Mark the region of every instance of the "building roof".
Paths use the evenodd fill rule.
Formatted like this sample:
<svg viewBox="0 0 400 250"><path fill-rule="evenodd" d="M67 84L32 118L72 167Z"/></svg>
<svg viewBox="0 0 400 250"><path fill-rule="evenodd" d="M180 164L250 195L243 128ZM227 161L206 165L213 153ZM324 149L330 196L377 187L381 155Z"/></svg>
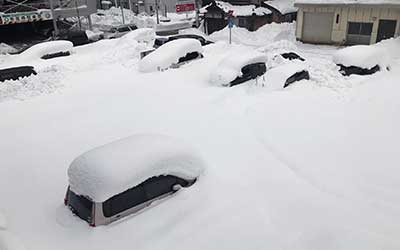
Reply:
<svg viewBox="0 0 400 250"><path fill-rule="evenodd" d="M399 5L400 7L400 0L295 0L295 6L298 5L307 4L328 5Z"/></svg>
<svg viewBox="0 0 400 250"><path fill-rule="evenodd" d="M286 14L290 13L297 12L298 8L294 6L294 4L295 0L270 0L268 1L264 1L264 3L274 8L280 12L282 14Z"/></svg>
<svg viewBox="0 0 400 250"><path fill-rule="evenodd" d="M233 11L233 16L250 16L254 14L258 16L261 16L271 14L272 12L268 9L264 7L257 7L254 5L233 5L229 3L221 1L215 1L218 7L224 11L226 13L230 12L228 11Z"/></svg>

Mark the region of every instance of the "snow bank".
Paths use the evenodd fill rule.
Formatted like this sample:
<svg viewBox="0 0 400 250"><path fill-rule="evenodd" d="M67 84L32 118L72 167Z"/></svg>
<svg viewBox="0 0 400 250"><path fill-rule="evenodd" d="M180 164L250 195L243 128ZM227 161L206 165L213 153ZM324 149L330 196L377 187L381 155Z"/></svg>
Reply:
<svg viewBox="0 0 400 250"><path fill-rule="evenodd" d="M73 47L73 43L69 41L60 40L58 41L53 41L45 42L34 45L23 52L18 57L23 59L21 60L33 60L38 59L45 55L50 54L52 54L60 52L72 52Z"/></svg>
<svg viewBox="0 0 400 250"><path fill-rule="evenodd" d="M142 59L139 63L139 70L143 72L150 72L169 68L173 64L178 63L179 59L184 56L188 53L195 52L202 53L203 49L200 42L195 39L188 39L184 38L175 40L162 45L156 50Z"/></svg>
<svg viewBox="0 0 400 250"><path fill-rule="evenodd" d="M265 75L266 81L266 83L265 87L271 90L276 90L283 89L284 86L287 79L293 75L304 70L308 70L306 64L302 62L292 61L293 62L288 62L280 65L267 71Z"/></svg>
<svg viewBox="0 0 400 250"><path fill-rule="evenodd" d="M247 49L243 49L238 51L233 51L236 53L230 53L224 58L220 62L216 68L211 72L210 77L210 83L221 86L229 86L230 82L237 78L237 77L242 75L241 69L245 66L249 64L265 62L267 61L266 55L256 51Z"/></svg>
<svg viewBox="0 0 400 250"><path fill-rule="evenodd" d="M250 16L254 14L260 16L267 15L272 13L269 9L262 7L257 7L254 5L233 5L227 2L220 1L216 1L216 3L224 12L228 13L228 11L233 11L233 16Z"/></svg>
<svg viewBox="0 0 400 250"><path fill-rule="evenodd" d="M388 53L385 48L380 47L372 45L357 45L342 49L337 51L333 56L334 63L343 65L347 67L356 66L361 68L370 69L378 65L385 69L388 64L389 58Z"/></svg>
<svg viewBox="0 0 400 250"><path fill-rule="evenodd" d="M60 82L63 77L63 75L59 69L59 66L51 66L39 70L37 75L32 75L28 77L21 78L17 80L7 80L0 83L0 103L6 101L15 99L20 100L25 100L25 99L43 94L49 94L54 92L62 86Z"/></svg>
<svg viewBox="0 0 400 250"><path fill-rule="evenodd" d="M121 37L118 43L119 44L124 43L128 43L132 41L133 40L139 42L143 42L149 44L154 44L155 37L156 35L154 29L150 28L140 28L133 31L129 32L125 35Z"/></svg>
<svg viewBox="0 0 400 250"><path fill-rule="evenodd" d="M290 13L297 12L298 8L294 6L294 0L269 0L271 1L266 1L263 3L267 4L276 9L282 14L286 14Z"/></svg>
<svg viewBox="0 0 400 250"><path fill-rule="evenodd" d="M0 54L6 54L13 53L18 52L16 51L18 50L13 47L5 43L0 43Z"/></svg>
<svg viewBox="0 0 400 250"><path fill-rule="evenodd" d="M13 234L7 231L1 231L0 229L0 249L3 250L24 250L26 249L19 239Z"/></svg>
<svg viewBox="0 0 400 250"><path fill-rule="evenodd" d="M126 138L98 147L83 154L75 159L69 167L68 172L70 188L76 193L88 196L97 202L102 202L113 196L139 184L149 178L155 176L171 174L186 179L195 179L203 172L204 164L202 160L189 146L174 138L164 135L144 134L140 134Z"/></svg>

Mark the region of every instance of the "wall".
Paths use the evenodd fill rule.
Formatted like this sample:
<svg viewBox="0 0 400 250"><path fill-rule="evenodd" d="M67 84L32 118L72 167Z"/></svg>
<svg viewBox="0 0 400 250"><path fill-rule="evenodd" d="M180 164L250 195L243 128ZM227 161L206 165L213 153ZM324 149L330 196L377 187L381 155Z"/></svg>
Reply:
<svg viewBox="0 0 400 250"><path fill-rule="evenodd" d="M306 6L299 6L296 34L297 39L301 40L303 27L303 22L304 12L330 12L334 13L334 21L332 29L332 43L337 44L342 44L346 43L347 27L348 22L369 22L373 23L373 29L370 42L375 43L377 38L379 22L380 19L397 20L396 36L400 36L400 8L386 7L360 6L326 6L326 7L319 5L308 5ZM335 23L337 14L339 17L339 22Z"/></svg>

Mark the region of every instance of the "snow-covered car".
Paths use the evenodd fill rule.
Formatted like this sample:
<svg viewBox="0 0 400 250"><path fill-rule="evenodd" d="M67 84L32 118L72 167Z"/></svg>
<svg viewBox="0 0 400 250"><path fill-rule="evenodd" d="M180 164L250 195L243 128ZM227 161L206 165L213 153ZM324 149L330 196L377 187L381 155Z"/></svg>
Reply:
<svg viewBox="0 0 400 250"><path fill-rule="evenodd" d="M7 80L16 80L22 77L26 77L31 75L35 75L37 74L33 67L31 66L21 66L19 67L14 67L0 70L0 82Z"/></svg>
<svg viewBox="0 0 400 250"><path fill-rule="evenodd" d="M306 64L302 62L298 61L289 61L291 62L284 63L268 70L265 75L265 87L272 90L276 90L285 88L297 81L304 80L309 80L310 76Z"/></svg>
<svg viewBox="0 0 400 250"><path fill-rule="evenodd" d="M148 72L159 71L164 70L170 68L175 68L196 59L202 58L203 49L200 42L195 39L184 38L169 42L159 47L155 51L141 59L139 62L139 70L142 72Z"/></svg>
<svg viewBox="0 0 400 250"><path fill-rule="evenodd" d="M109 30L105 31L105 33L104 38L108 39L112 39L121 37L128 33L129 32L137 29L137 26L134 24L123 24L125 25L121 25L114 27L113 27Z"/></svg>
<svg viewBox="0 0 400 250"><path fill-rule="evenodd" d="M373 74L379 71L388 67L388 53L385 49L372 45L356 45L339 50L334 54L333 59L334 63L340 67L340 73L345 76L348 76L353 74L362 75L368 75Z"/></svg>
<svg viewBox="0 0 400 250"><path fill-rule="evenodd" d="M24 51L17 57L21 58L25 61L34 60L41 58L41 59L52 58L56 56L54 55L68 55L72 52L73 48L73 43L69 41L63 40L58 40L56 41L50 41L37 44L32 46Z"/></svg>
<svg viewBox="0 0 400 250"><path fill-rule="evenodd" d="M231 87L263 75L266 71L266 64L267 58L265 54L258 52L250 50L242 51L244 53L229 53L229 55L222 59L216 68L211 72L210 77L210 81L212 84L227 87Z"/></svg>
<svg viewBox="0 0 400 250"><path fill-rule="evenodd" d="M283 52L285 53L281 53L280 56L281 56L285 59L290 60L296 60L305 61L305 59L297 54L298 53L292 52Z"/></svg>
<svg viewBox="0 0 400 250"><path fill-rule="evenodd" d="M192 34L180 34L182 35L164 36L160 36L155 39L154 46L156 48L168 42L173 41L179 39L185 38L189 38L198 40L201 44L203 46L213 43L213 42L207 40L203 37L198 35Z"/></svg>
<svg viewBox="0 0 400 250"><path fill-rule="evenodd" d="M78 217L87 222L92 226L105 225L126 216L137 212L176 193L179 189L188 187L194 184L204 170L204 163L201 157L189 146L175 138L163 135L141 134L125 138L99 147L82 154L73 161L68 169L69 185L65 199L65 203Z"/></svg>

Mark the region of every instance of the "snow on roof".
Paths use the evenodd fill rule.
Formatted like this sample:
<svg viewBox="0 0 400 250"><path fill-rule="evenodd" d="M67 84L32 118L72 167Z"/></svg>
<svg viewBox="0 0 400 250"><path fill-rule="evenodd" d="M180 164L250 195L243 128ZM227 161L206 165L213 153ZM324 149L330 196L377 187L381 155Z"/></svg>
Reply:
<svg viewBox="0 0 400 250"><path fill-rule="evenodd" d="M253 13L259 16L267 15L272 13L270 10L264 7L257 7L254 5L233 5L227 2L220 1L216 1L217 6L227 13L230 11L233 11L233 16L251 16Z"/></svg>
<svg viewBox="0 0 400 250"><path fill-rule="evenodd" d="M211 72L210 77L210 82L213 84L223 86L229 86L230 82L237 78L237 77L242 75L241 69L245 66L249 64L265 62L268 60L265 54L246 48L247 49L234 50L234 53L230 53L222 59L216 68Z"/></svg>
<svg viewBox="0 0 400 250"><path fill-rule="evenodd" d="M164 44L157 49L153 52L142 59L139 63L139 70L143 72L150 72L169 68L173 64L178 63L179 59L184 56L188 53L195 52L202 53L203 49L200 42L195 39L186 38L182 38Z"/></svg>
<svg viewBox="0 0 400 250"><path fill-rule="evenodd" d="M303 62L302 62L295 60L296 61L291 61L280 65L271 69L267 70L265 77L265 81L266 81L265 87L271 90L276 90L283 89L284 86L287 79L293 75L304 70L307 70L307 65Z"/></svg>
<svg viewBox="0 0 400 250"><path fill-rule="evenodd" d="M24 59L25 60L39 59L43 56L48 54L52 54L60 52L71 52L73 48L73 43L69 41L63 40L59 40L57 41L50 41L41 43L34 45L23 52L21 53L19 57Z"/></svg>
<svg viewBox="0 0 400 250"><path fill-rule="evenodd" d="M394 5L400 5L400 1L398 0L295 0L295 5L298 4L336 4L343 5L360 4L379 5L385 4Z"/></svg>
<svg viewBox="0 0 400 250"><path fill-rule="evenodd" d="M333 55L333 59L334 63L343 65L347 67L352 66L360 67L361 68L370 69L378 65L385 67L387 66L389 58L388 52L384 48L373 45L358 45L349 47L339 50Z"/></svg>
<svg viewBox="0 0 400 250"><path fill-rule="evenodd" d="M137 185L154 176L165 175L174 175L186 179L195 179L203 172L204 166L203 160L195 153L193 149L181 141L171 137L163 135L147 134L138 134L98 147L83 154L76 158L71 164L68 170L69 184L71 189L78 194L90 197L93 201L100 202L107 200L111 197Z"/></svg>
<svg viewBox="0 0 400 250"><path fill-rule="evenodd" d="M296 0L272 0L268 1L265 1L264 3L276 9L282 14L286 14L290 13L297 12L298 8L294 6L294 1Z"/></svg>

